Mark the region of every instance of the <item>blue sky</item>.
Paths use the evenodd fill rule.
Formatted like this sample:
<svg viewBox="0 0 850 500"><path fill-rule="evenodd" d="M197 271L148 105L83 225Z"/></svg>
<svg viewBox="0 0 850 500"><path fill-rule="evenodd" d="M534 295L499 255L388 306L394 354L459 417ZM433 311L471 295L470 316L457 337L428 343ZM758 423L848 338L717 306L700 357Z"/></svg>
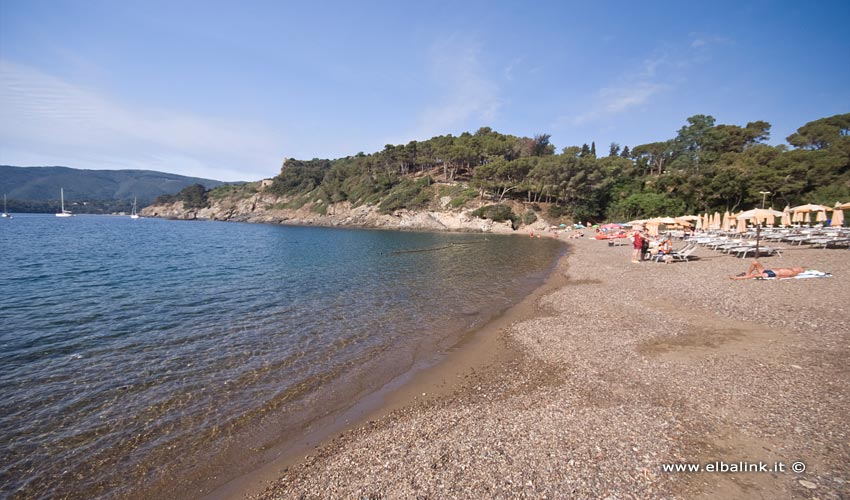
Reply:
<svg viewBox="0 0 850 500"><path fill-rule="evenodd" d="M850 2L630 2L376 2L56 1L0 0L0 164L65 166L100 169L142 168L224 180L254 180L278 174L283 158L334 158L449 133L473 132L483 125L514 135L550 134L557 148L595 141L601 155L612 141L628 146L669 139L693 114L711 114L720 123L743 125L761 119L772 123L771 143L776 144L810 120L850 112Z"/></svg>

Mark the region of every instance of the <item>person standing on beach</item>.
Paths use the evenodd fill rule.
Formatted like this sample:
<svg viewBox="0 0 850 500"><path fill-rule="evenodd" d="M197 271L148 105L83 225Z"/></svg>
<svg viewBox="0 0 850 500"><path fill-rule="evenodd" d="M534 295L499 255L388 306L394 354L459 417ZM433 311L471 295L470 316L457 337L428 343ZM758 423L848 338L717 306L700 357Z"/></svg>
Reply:
<svg viewBox="0 0 850 500"><path fill-rule="evenodd" d="M641 232L636 230L633 234L633 254L631 262L634 263L638 263L640 262L643 246L644 239L641 234Z"/></svg>

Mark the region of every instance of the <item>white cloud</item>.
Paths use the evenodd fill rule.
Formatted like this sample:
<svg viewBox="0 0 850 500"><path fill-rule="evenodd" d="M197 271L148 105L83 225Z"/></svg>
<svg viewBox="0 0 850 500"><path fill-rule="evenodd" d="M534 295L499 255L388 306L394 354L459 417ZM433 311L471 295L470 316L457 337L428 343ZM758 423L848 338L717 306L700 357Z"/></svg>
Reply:
<svg viewBox="0 0 850 500"><path fill-rule="evenodd" d="M274 134L255 125L215 119L167 109L158 109L123 103L31 68L6 61L0 61L0 106L4 118L0 123L0 164L59 164L80 168L134 168L158 170L224 180L253 180L274 174L279 166L279 155Z"/></svg>
<svg viewBox="0 0 850 500"><path fill-rule="evenodd" d="M497 84L489 78L481 60L481 48L477 43L457 37L450 37L433 45L429 53L430 65L430 77L439 90L436 102L429 105L421 112L414 136L422 138L444 133L448 130L455 129L474 119L481 123L489 123L495 119L502 104Z"/></svg>
<svg viewBox="0 0 850 500"><path fill-rule="evenodd" d="M724 36L702 33L693 32L688 35L693 39L690 45L691 48L703 50L712 45L729 45L735 43L732 39Z"/></svg>
<svg viewBox="0 0 850 500"><path fill-rule="evenodd" d="M566 122L577 126L606 117L613 116L649 102L651 98L673 87L672 85L656 81L658 68L667 63L665 56L644 60L641 66L629 76L623 78L617 83L600 88L591 101L590 109L572 116L563 116L558 119L560 123Z"/></svg>
<svg viewBox="0 0 850 500"><path fill-rule="evenodd" d="M512 81L514 78L514 73L517 67L519 67L523 62L523 58L515 58L505 67L504 72L504 78L508 81Z"/></svg>

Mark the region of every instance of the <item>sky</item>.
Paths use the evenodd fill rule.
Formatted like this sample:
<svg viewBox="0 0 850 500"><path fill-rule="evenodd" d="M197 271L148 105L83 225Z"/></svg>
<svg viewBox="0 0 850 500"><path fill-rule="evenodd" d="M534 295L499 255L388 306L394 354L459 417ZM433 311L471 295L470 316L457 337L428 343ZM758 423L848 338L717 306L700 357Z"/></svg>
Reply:
<svg viewBox="0 0 850 500"><path fill-rule="evenodd" d="M740 125L763 119L772 125L770 144L784 144L786 137L811 120L850 112L850 1L744 1L683 2L679 1L397 2L124 0L41 1L0 0L0 164L23 166L59 165L87 169L147 169L227 181L251 181L276 176L284 159L336 158L382 150L385 146L488 127L517 137L548 133L557 148L594 142L601 156L612 142L630 146L672 139L690 116L706 113L720 123Z"/></svg>

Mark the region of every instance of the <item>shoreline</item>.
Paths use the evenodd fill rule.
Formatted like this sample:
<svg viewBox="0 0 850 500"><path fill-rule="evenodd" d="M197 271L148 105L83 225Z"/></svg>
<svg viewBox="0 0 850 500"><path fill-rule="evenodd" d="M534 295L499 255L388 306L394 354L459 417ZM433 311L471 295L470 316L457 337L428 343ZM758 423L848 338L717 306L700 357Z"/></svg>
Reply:
<svg viewBox="0 0 850 500"><path fill-rule="evenodd" d="M364 397L339 415L332 416L331 422L317 422L309 427L318 427L292 441L269 450L277 456L259 467L227 482L200 496L204 500L240 499L260 495L284 471L296 467L312 456L316 450L332 445L341 436L405 408L426 405L435 400L449 396L473 378L481 377L478 373L489 370L498 363L510 363L517 357L517 351L508 345L503 332L512 325L540 313L538 304L541 297L565 284L570 244L563 240L559 240L563 247L544 281L521 300L479 327L461 335L456 342L443 353L438 361L423 368L414 367ZM369 227L355 227L347 229L386 230L391 228Z"/></svg>
<svg viewBox="0 0 850 500"><path fill-rule="evenodd" d="M704 498L795 497L844 498L850 495L850 481L846 469L850 454L846 415L850 412L850 373L844 360L850 353L850 310L842 299L850 274L850 257L846 251L790 248L782 256L765 259L774 267L802 265L833 273L834 278L765 282L728 280L749 262L699 248L696 262L672 264L629 264L630 247L612 247L587 239L569 241L569 257L563 257L556 274L568 274L560 284L536 295L528 315L504 324L498 339L513 357L477 368L446 393L393 409L314 448L309 456L281 471L273 485L253 498L419 497L533 497ZM804 461L809 469L800 473L692 474L663 472L664 463L707 463Z"/></svg>

